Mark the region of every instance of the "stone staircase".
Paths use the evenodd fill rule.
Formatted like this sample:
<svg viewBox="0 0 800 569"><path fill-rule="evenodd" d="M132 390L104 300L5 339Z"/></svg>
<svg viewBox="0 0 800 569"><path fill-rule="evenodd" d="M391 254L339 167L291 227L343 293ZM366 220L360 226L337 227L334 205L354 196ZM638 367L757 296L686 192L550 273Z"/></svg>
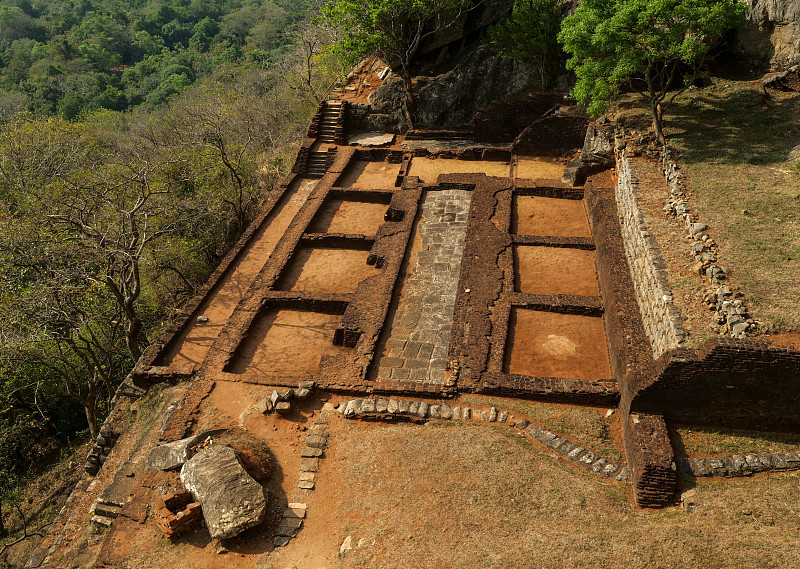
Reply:
<svg viewBox="0 0 800 569"><path fill-rule="evenodd" d="M306 164L306 174L308 178L320 178L326 173L327 166L328 152L309 152Z"/></svg>
<svg viewBox="0 0 800 569"><path fill-rule="evenodd" d="M324 103L319 123L318 138L319 142L331 144L335 144L337 136L337 129L342 108L342 101L328 101Z"/></svg>

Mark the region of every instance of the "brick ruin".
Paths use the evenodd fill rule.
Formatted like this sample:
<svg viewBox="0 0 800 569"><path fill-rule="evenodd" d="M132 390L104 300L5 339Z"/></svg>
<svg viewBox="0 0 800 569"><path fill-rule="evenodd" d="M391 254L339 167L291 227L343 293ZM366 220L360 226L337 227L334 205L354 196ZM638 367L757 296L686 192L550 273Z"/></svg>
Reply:
<svg viewBox="0 0 800 569"><path fill-rule="evenodd" d="M121 433L114 431L119 407L157 384L187 382L189 389L161 426L159 440L169 442L194 434L203 401L217 388L236 383L275 387L309 386L362 398L447 398L470 392L583 406L619 406L628 470L637 505L657 508L674 503L678 477L713 471L748 473L765 467L753 456L715 461L677 459L669 437L668 424L793 431L800 427L800 353L757 339L711 341L697 350L684 347L679 312L668 302L659 253L637 206L636 190L624 154L618 151L616 169L590 173L581 186L562 182L565 158L575 156L575 115L564 115L563 138L557 139L559 115L525 132L526 148L540 148L540 156L518 155L521 146L463 141L433 151L423 143L438 136L437 132L412 132L413 148L396 142L379 148L347 143L347 100L333 100L321 104L291 172L198 294L140 359L115 399L116 405L87 462L87 473L96 475ZM154 517L167 537L197 525L202 511L185 494L157 497L147 477L133 490L118 519L122 531L144 518L148 503L155 499ZM124 541L111 536L101 555L107 562L123 555ZM800 463L800 456L769 458L776 469ZM535 145L537 137L547 137L547 144Z"/></svg>
<svg viewBox="0 0 800 569"><path fill-rule="evenodd" d="M678 313L657 295L658 255L649 255L647 230L639 225L623 163L618 184L609 172L591 175L582 187L562 183L557 171L540 175L533 160L513 154L510 146L475 144L466 148L439 150L346 146L346 100L321 104L292 172L198 295L138 363L131 376L141 388L163 381L241 382L290 387L311 379L320 389L352 393L411 394L441 397L467 392L546 400L579 405L620 404L627 454L640 506L662 506L672 502L677 476L666 422L767 429L797 429L800 354L756 340L714 341L696 351L683 348ZM562 145L575 145L571 115ZM552 120L543 132L552 137ZM566 151L551 140L547 146Z"/></svg>

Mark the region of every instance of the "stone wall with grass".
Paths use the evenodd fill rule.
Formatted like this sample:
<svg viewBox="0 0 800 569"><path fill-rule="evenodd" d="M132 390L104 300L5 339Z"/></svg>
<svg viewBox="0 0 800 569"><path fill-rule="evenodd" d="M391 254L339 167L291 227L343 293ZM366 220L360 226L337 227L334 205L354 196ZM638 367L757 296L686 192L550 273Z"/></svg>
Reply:
<svg viewBox="0 0 800 569"><path fill-rule="evenodd" d="M683 346L686 336L682 323L683 319L679 310L673 303L673 297L667 274L667 269L654 236L649 231L639 203L638 188L639 183L623 142L617 140L617 153L618 182L615 190L622 234L631 275L645 331L652 347L653 359L657 358L669 350Z"/></svg>

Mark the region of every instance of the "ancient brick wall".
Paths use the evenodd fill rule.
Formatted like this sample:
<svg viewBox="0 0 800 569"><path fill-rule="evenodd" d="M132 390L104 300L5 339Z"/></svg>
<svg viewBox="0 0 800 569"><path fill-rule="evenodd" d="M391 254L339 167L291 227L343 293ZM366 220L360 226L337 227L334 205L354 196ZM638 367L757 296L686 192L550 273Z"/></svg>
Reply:
<svg viewBox="0 0 800 569"><path fill-rule="evenodd" d="M673 499L677 483L677 475L673 465L674 454L663 417L656 415L637 413L627 415L623 413L623 428L627 458L632 477L636 502L640 507L662 507L669 504Z"/></svg>
<svg viewBox="0 0 800 569"><path fill-rule="evenodd" d="M685 339L681 313L673 303L672 291L667 278L667 270L654 237L649 231L639 205L638 188L639 183L626 151L625 148L619 152L617 163L618 169L618 183L616 187L616 197L622 234L634 287L645 331L651 343L654 359L671 349L681 347Z"/></svg>
<svg viewBox="0 0 800 569"><path fill-rule="evenodd" d="M766 342L754 340L713 339L697 350L679 349L663 355L656 363L656 369L652 375L644 375L630 385L622 398L630 401L631 412L642 411L662 414L670 421L701 425L793 431L800 428L800 352L771 346Z"/></svg>

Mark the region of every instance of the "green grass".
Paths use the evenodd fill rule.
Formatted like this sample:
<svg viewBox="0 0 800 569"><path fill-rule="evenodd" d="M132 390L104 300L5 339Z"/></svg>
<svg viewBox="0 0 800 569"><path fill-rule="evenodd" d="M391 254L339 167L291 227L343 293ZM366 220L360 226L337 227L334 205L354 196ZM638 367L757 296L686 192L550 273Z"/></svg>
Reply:
<svg viewBox="0 0 800 569"><path fill-rule="evenodd" d="M790 150L800 142L800 93L775 93L767 100L758 82L731 81L715 78L709 86L688 91L678 97L666 115L665 131L670 145L680 151L679 163L688 175L689 189L694 192L699 216L717 232L720 251L720 264L730 269L733 283L741 286L753 316L764 324L762 330L780 332L800 330L800 307L796 301L800 296L800 203L800 164L786 161ZM620 99L614 114L629 127L646 130L650 121L639 99L630 95Z"/></svg>
<svg viewBox="0 0 800 569"><path fill-rule="evenodd" d="M474 395L465 395L461 400L462 404L470 406L491 407L508 410L513 414L523 415L540 425L617 463L624 463L622 450L611 436L612 423L618 419L616 413L607 420L603 415L605 411L590 407L581 407Z"/></svg>
<svg viewBox="0 0 800 569"><path fill-rule="evenodd" d="M711 429L696 427L676 426L670 429L670 436L673 446L678 454L684 454L689 457L698 457L731 454L751 454L764 453L795 452L800 449L800 434L788 433L767 433L744 431Z"/></svg>

